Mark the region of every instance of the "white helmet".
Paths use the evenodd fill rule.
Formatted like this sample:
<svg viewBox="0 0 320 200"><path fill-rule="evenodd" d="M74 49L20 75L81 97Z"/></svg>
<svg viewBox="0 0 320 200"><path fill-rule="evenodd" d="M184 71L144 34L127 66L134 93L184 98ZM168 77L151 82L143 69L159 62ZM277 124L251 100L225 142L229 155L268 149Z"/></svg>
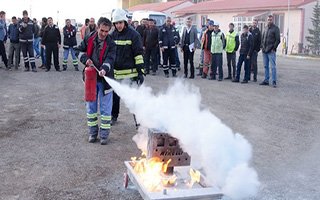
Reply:
<svg viewBox="0 0 320 200"><path fill-rule="evenodd" d="M122 21L126 21L126 22L128 21L127 14L128 14L125 10L121 9L115 9L112 13L112 23L114 23Z"/></svg>

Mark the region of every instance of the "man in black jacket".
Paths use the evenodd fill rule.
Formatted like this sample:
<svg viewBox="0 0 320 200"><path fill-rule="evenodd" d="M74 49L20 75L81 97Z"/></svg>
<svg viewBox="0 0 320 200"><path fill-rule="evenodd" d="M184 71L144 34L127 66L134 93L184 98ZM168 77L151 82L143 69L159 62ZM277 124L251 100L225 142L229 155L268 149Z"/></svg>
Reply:
<svg viewBox="0 0 320 200"><path fill-rule="evenodd" d="M259 29L257 25L258 25L258 20L256 19L255 18L252 24L252 26L250 30L250 31L253 37L253 45L254 43L253 52L251 58L251 66L253 73L253 81L256 82L257 82L257 75L258 71L257 60L258 52L260 51L261 43L261 34Z"/></svg>
<svg viewBox="0 0 320 200"><path fill-rule="evenodd" d="M149 74L150 66L150 58L151 56L152 64L152 75L156 75L157 65L158 65L157 60L157 52L159 47L158 44L158 37L159 29L155 26L155 22L153 19L149 19L149 25L147 29L145 30L143 40L143 44L145 51L145 73L148 74Z"/></svg>
<svg viewBox="0 0 320 200"><path fill-rule="evenodd" d="M78 67L78 63L77 58L75 54L74 47L76 47L77 43L76 36L77 32L76 27L72 25L70 19L67 19L66 22L66 26L63 28L64 42L63 46L64 50L63 70L64 72L67 68L67 66L69 53L70 51L73 60L73 64L75 69L75 71L79 71Z"/></svg>
<svg viewBox="0 0 320 200"><path fill-rule="evenodd" d="M92 32L86 36L79 46L77 47L77 51L85 52L80 58L81 63L83 63L86 67L90 67L93 65L100 71L97 74L97 97L96 101L87 102L87 122L89 129L89 142L93 144L96 140L99 132L100 132L100 140L101 145L107 145L107 139L110 133L111 123L112 102L113 96L112 88L110 86L103 77L106 76L113 79L113 67L116 55L116 46L112 38L108 34L112 26L111 21L106 18L102 17L98 20L97 31ZM100 131L98 125L98 108L97 110L98 103L98 99L99 101L101 117Z"/></svg>
<svg viewBox="0 0 320 200"><path fill-rule="evenodd" d="M166 78L169 78L169 72L168 59L170 62L170 64L172 72L172 76L176 78L176 57L175 50L180 41L180 37L178 32L176 28L171 24L171 17L167 17L166 22L160 29L159 34L159 45L163 55L163 68L165 75Z"/></svg>
<svg viewBox="0 0 320 200"><path fill-rule="evenodd" d="M53 53L54 64L56 71L60 72L59 59L59 49L61 45L61 37L60 32L58 26L55 25L54 26L52 17L48 17L48 26L45 28L42 39L42 47L45 47L46 51L46 72L50 71L51 65L51 61L52 55Z"/></svg>
<svg viewBox="0 0 320 200"><path fill-rule="evenodd" d="M37 72L35 64L34 50L33 45L33 38L35 31L35 27L33 21L28 17L28 13L25 9L23 12L23 17L19 23L19 40L22 53L24 58L25 70L26 71L30 71L30 67L29 64L30 62L31 66L33 72Z"/></svg>
<svg viewBox="0 0 320 200"><path fill-rule="evenodd" d="M273 23L273 16L269 14L268 19L268 24L263 33L262 38L262 45L263 61L265 68L265 78L263 82L259 84L262 85L269 85L269 77L270 79L269 72L269 62L271 63L272 71L272 81L273 87L276 87L277 76L276 71L276 50L280 42L280 31L278 27Z"/></svg>
<svg viewBox="0 0 320 200"><path fill-rule="evenodd" d="M42 64L42 65L38 67L44 69L46 68L46 58L45 49L41 44L40 53ZM41 24L40 33L41 40L42 40L43 34L45 29L47 25L47 19L48 18L44 17L43 16Z"/></svg>
<svg viewBox="0 0 320 200"><path fill-rule="evenodd" d="M244 67L245 75L243 81L240 83L248 83L248 82L250 75L250 60L252 55L253 49L253 42L252 35L249 31L249 27L246 25L244 25L243 28L243 33L241 34L241 38L240 55L238 60L237 69L237 73L236 78L232 81L235 82L239 82L240 78L241 68L242 68L242 64L244 61Z"/></svg>
<svg viewBox="0 0 320 200"><path fill-rule="evenodd" d="M143 49L142 40L138 32L128 26L127 20L128 20L126 11L122 9L116 9L112 14L112 21L115 28L111 35L116 44L116 58L114 66L114 75L115 79L120 81L126 79L136 82L140 86L144 81L144 70ZM112 123L116 122L119 114L120 106L120 98L115 92L113 98L112 119Z"/></svg>

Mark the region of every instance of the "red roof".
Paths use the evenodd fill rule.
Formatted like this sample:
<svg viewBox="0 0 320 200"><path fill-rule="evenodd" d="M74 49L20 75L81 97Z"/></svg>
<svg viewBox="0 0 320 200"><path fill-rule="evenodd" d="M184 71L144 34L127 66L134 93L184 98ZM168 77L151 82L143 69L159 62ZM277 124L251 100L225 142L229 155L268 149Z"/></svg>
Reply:
<svg viewBox="0 0 320 200"><path fill-rule="evenodd" d="M288 6L288 0L231 0L212 0L210 1L205 1L186 8L176 11L175 13L181 15L179 14L194 13L203 13L233 11L241 11L256 10L279 9L287 8ZM289 0L291 1L290 6L292 8L296 8L302 5L308 4L308 3L316 1L317 0Z"/></svg>
<svg viewBox="0 0 320 200"><path fill-rule="evenodd" d="M154 3L142 4L131 7L127 10L131 11L146 10L161 12L165 11L173 7L177 6L186 2L188 2L188 0L176 0L178 1L162 2L158 3Z"/></svg>

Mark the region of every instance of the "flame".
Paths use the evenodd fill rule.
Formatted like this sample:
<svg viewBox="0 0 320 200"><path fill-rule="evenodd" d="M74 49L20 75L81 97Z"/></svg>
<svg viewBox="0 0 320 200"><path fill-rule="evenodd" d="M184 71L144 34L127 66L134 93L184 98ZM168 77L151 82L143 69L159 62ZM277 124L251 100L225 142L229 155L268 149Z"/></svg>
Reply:
<svg viewBox="0 0 320 200"><path fill-rule="evenodd" d="M200 183L201 175L200 171L195 170L191 168L190 167L189 175L190 173L191 180L189 184L189 187L191 187L195 184L193 183Z"/></svg>
<svg viewBox="0 0 320 200"><path fill-rule="evenodd" d="M143 157L146 155L142 155L142 158L137 159L138 158L134 157L131 158L134 171L138 174L141 180L141 181L147 189L147 190L152 191L160 191L164 188L162 187L173 186L175 183L177 178L175 175L171 176L165 176L164 174L167 170L168 165L171 161L171 159L170 159L166 162L162 162L159 158L155 157L148 159Z"/></svg>

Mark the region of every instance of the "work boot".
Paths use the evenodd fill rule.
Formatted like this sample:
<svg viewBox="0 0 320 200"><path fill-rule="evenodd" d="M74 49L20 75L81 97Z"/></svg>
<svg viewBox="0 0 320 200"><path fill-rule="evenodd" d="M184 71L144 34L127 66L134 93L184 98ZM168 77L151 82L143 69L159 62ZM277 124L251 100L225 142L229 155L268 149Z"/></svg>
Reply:
<svg viewBox="0 0 320 200"><path fill-rule="evenodd" d="M32 72L36 72L38 71L34 68L33 67Z"/></svg>
<svg viewBox="0 0 320 200"><path fill-rule="evenodd" d="M249 83L248 82L248 80L244 80L240 83L243 84Z"/></svg>
<svg viewBox="0 0 320 200"><path fill-rule="evenodd" d="M206 79L207 78L207 74L203 73L201 77L201 78Z"/></svg>
<svg viewBox="0 0 320 200"><path fill-rule="evenodd" d="M203 68L200 68L199 71L200 72L196 75L198 76L202 76L203 74Z"/></svg>
<svg viewBox="0 0 320 200"><path fill-rule="evenodd" d="M239 83L239 79L236 79L232 80L232 82L237 83Z"/></svg>
<svg viewBox="0 0 320 200"><path fill-rule="evenodd" d="M96 136L92 135L90 135L88 141L90 143L94 143L96 140L97 139Z"/></svg>
<svg viewBox="0 0 320 200"><path fill-rule="evenodd" d="M232 77L230 76L227 77L223 79L228 80L232 79Z"/></svg>
<svg viewBox="0 0 320 200"><path fill-rule="evenodd" d="M31 70L29 68L24 68L26 69L23 71L27 72Z"/></svg>
<svg viewBox="0 0 320 200"><path fill-rule="evenodd" d="M75 71L79 71L79 70L78 66L75 66Z"/></svg>
<svg viewBox="0 0 320 200"><path fill-rule="evenodd" d="M168 78L169 78L169 74L165 74L165 77Z"/></svg>
<svg viewBox="0 0 320 200"><path fill-rule="evenodd" d="M277 86L276 81L273 81L273 87L276 88Z"/></svg>
<svg viewBox="0 0 320 200"><path fill-rule="evenodd" d="M269 82L265 81L262 82L258 85L268 86L269 84Z"/></svg>
<svg viewBox="0 0 320 200"><path fill-rule="evenodd" d="M117 121L117 117L112 117L110 124L110 125L114 125Z"/></svg>
<svg viewBox="0 0 320 200"><path fill-rule="evenodd" d="M107 138L100 138L100 144L103 145L107 145L107 141L108 143Z"/></svg>
<svg viewBox="0 0 320 200"><path fill-rule="evenodd" d="M67 65L63 65L63 71L66 71L67 67Z"/></svg>

